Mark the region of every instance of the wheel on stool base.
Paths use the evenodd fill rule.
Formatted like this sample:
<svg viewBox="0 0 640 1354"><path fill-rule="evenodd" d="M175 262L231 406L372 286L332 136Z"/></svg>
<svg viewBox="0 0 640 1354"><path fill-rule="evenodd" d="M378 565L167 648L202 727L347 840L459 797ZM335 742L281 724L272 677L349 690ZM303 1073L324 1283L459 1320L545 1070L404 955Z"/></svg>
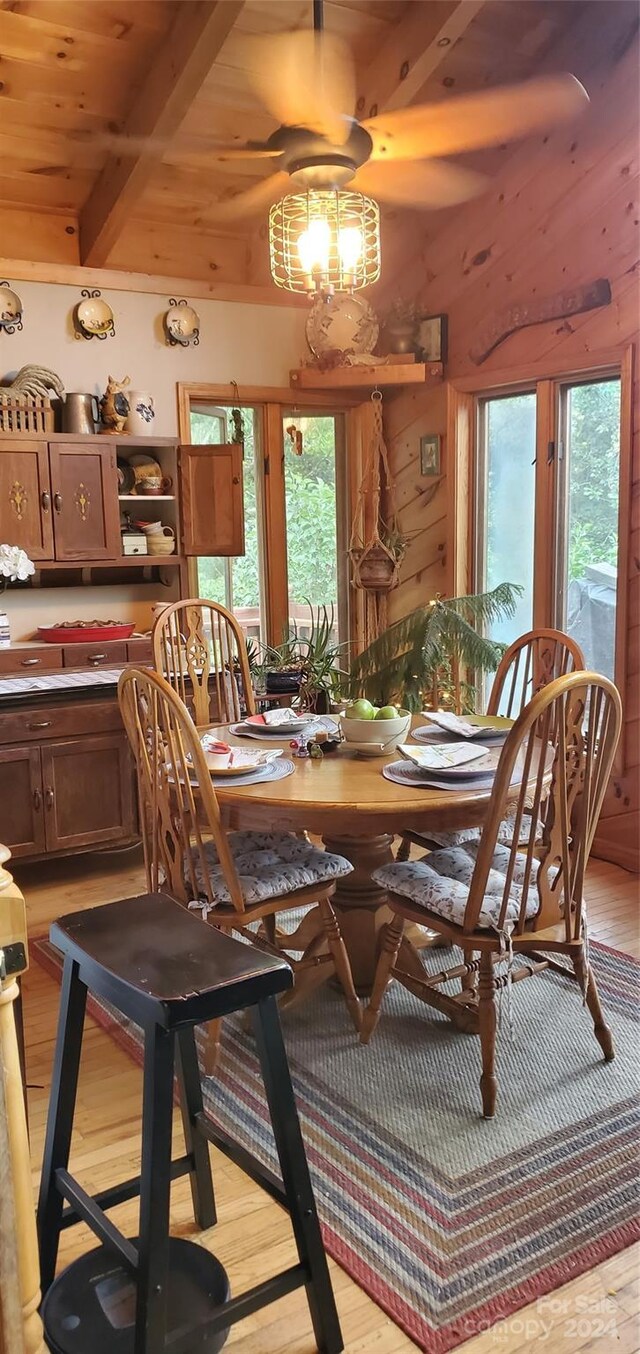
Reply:
<svg viewBox="0 0 640 1354"><path fill-rule="evenodd" d="M100 1245L73 1262L54 1281L42 1303L42 1316L47 1344L54 1354L134 1354L136 1294L135 1280L130 1276L114 1250ZM197 1354L218 1354L228 1338L228 1328L204 1338L199 1334L230 1296L228 1277L221 1263L204 1247L172 1236L169 1240L169 1272L167 1314L167 1341L179 1331L192 1330Z"/></svg>

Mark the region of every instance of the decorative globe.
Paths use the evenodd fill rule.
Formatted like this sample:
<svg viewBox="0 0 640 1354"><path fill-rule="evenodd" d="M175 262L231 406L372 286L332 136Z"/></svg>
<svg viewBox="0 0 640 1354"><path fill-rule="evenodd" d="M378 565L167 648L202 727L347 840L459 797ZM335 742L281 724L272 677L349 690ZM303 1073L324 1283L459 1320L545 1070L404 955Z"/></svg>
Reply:
<svg viewBox="0 0 640 1354"><path fill-rule="evenodd" d="M358 355L372 352L378 339L379 325L375 312L365 298L347 293L339 293L326 300L317 297L306 321L306 335L311 352L317 357L333 350L344 352L350 351Z"/></svg>

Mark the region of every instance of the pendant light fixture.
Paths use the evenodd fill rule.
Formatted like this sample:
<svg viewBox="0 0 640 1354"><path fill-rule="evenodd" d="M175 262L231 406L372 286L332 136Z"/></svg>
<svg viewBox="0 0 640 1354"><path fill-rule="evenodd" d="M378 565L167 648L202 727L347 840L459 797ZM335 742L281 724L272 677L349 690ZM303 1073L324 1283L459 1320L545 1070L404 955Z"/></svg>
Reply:
<svg viewBox="0 0 640 1354"><path fill-rule="evenodd" d="M358 192L335 188L311 188L306 192L287 195L272 206L269 218L270 263L272 277L277 286L298 293L330 295L335 292L353 291L374 283L380 277L380 217L377 203Z"/></svg>

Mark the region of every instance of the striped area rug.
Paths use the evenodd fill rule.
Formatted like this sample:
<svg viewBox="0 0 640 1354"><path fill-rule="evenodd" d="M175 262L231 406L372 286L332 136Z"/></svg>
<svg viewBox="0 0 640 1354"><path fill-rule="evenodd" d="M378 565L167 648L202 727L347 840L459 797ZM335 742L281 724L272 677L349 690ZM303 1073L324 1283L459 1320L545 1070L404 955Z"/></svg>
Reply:
<svg viewBox="0 0 640 1354"><path fill-rule="evenodd" d="M358 1045L339 995L326 987L306 1004L284 1014L283 1026L327 1250L423 1350L441 1354L624 1248L638 1235L637 1147L640 1100L637 1066L638 966L629 957L593 943L592 958L607 1018L614 1032L617 1059L605 1065L576 984L548 972L513 989L512 1033L504 1010L499 1037L498 1114L492 1122L480 1118L478 1040L458 1032L396 984L389 990L378 1030L368 1049ZM273 1167L275 1154L252 1040L235 1018L226 1021L219 1074L205 1083L206 1108L214 1120ZM90 1011L138 1059L141 1053L140 1031L95 1000ZM44 940L32 946L33 957L59 977L58 953ZM426 962L442 965L442 952L434 951Z"/></svg>

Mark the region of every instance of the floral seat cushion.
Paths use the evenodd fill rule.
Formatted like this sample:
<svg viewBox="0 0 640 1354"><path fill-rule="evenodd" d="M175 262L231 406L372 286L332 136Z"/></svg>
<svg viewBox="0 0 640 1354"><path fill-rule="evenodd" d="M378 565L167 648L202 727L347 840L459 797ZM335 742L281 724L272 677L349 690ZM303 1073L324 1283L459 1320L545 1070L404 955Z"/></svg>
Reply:
<svg viewBox="0 0 640 1354"><path fill-rule="evenodd" d="M384 888L396 893L458 925L463 924L479 842L468 842L463 846L437 850L416 861L396 862L374 872L373 879ZM478 923L479 928L495 928L498 923L511 853L504 845L497 845L486 885L485 897ZM506 916L507 925L516 921L520 911L525 870L525 858L516 856ZM540 908L536 883L538 861L532 861L525 916L532 918Z"/></svg>
<svg viewBox="0 0 640 1354"><path fill-rule="evenodd" d="M352 872L353 867L347 859L314 846L304 839L293 834L248 832L229 832L227 838L234 860L244 901L248 905L289 894L303 888L336 880ZM214 843L210 841L203 844L209 883L214 902L209 906L231 903L231 897ZM200 856L194 852L196 879L204 896L207 891L207 882L203 879ZM207 905L198 900L196 906Z"/></svg>
<svg viewBox="0 0 640 1354"><path fill-rule="evenodd" d="M479 843L482 828L476 827L471 828L448 832L430 832L423 834L425 842L433 842L444 849ZM501 823L498 832L497 839L498 843L506 847L510 847L513 841L515 825L515 813L507 816ZM531 830L531 815L526 812L522 814L518 846L528 846ZM537 835L541 836L543 824L539 822Z"/></svg>

